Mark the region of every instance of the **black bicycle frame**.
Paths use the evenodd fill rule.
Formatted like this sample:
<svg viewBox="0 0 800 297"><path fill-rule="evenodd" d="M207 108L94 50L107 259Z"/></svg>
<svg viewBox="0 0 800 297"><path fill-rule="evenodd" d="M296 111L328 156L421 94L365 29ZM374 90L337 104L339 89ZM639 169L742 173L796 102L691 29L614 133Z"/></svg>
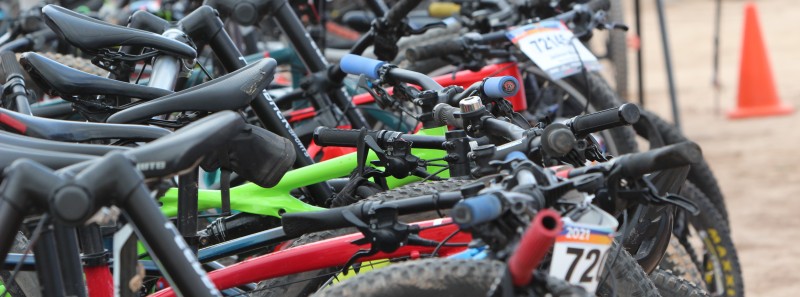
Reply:
<svg viewBox="0 0 800 297"><path fill-rule="evenodd" d="M49 210L54 217L53 223L69 226L81 225L84 216L76 214L68 207L50 207L54 202L56 206L71 205L89 205L88 213L94 213L99 207L113 202L123 209L129 220L135 224L144 243L152 251L151 256L156 257L172 284L185 296L219 296L219 292L207 276L173 225L163 216L144 185L142 176L131 160L119 153L112 153L99 160L94 161L73 177L58 174L36 163L26 160L17 161L7 168L7 173L0 190L0 257L5 257L26 214L32 209ZM59 261L55 259L58 248L55 244L55 238L50 231L50 222L45 220L45 231L35 249L38 263L51 266L39 266L47 269L36 269L42 278L45 296L64 296L64 287ZM68 243L75 244L74 240Z"/></svg>
<svg viewBox="0 0 800 297"><path fill-rule="evenodd" d="M240 68L246 65L246 61L226 31L215 10L207 6L202 6L185 17L174 26L186 33L198 48L209 45L225 69L230 72ZM251 102L250 106L265 128L285 138L292 140L294 146L297 153L295 164L297 168L314 164L313 159L309 155L300 139L283 116L280 110L268 94L264 91ZM146 30L161 34L166 28L173 27L166 21L148 13L133 13L129 21L129 27ZM306 186L309 197L318 205L322 205L334 194L327 182ZM142 50L138 49L126 48L122 50L133 52Z"/></svg>

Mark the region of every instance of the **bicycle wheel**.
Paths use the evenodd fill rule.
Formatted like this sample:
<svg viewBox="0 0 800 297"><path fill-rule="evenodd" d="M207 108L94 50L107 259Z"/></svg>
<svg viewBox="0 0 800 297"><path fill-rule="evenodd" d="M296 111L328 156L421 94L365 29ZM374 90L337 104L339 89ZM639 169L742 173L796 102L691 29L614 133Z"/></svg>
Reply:
<svg viewBox="0 0 800 297"><path fill-rule="evenodd" d="M633 257L615 241L606 260L602 274L601 279L602 280L597 289L597 296L636 296L640 297L651 296L655 297L660 296L655 286Z"/></svg>
<svg viewBox="0 0 800 297"><path fill-rule="evenodd" d="M693 261L693 256L688 253L685 248L674 235L670 239L669 245L666 252L659 265L658 269L663 270L668 270L674 275L695 284L700 288L705 289L705 283L703 275Z"/></svg>
<svg viewBox="0 0 800 297"><path fill-rule="evenodd" d="M0 277L5 285L5 287L9 294L9 296L17 297L32 296L36 296L40 295L38 279L35 272L21 271L15 276L13 283L8 283L12 271L0 271ZM10 252L15 253L24 253L28 247L28 240L23 233L18 232ZM29 255L29 257L33 257L33 255Z"/></svg>
<svg viewBox="0 0 800 297"><path fill-rule="evenodd" d="M418 297L443 297L450 296L454 297L485 296L498 285L506 272L506 265L498 261L486 261L462 259L425 259L397 264L383 269L365 273L314 294L319 297L339 296L348 297L364 297L368 296L397 297L413 296ZM545 286L538 288L541 292L538 296L584 296L588 295L581 288L570 285L556 279L548 278Z"/></svg>
<svg viewBox="0 0 800 297"><path fill-rule="evenodd" d="M258 284L256 296L266 297L279 296L306 296L317 291L322 286L338 273L341 269L333 268L301 273L263 281ZM424 182L410 184L374 195L366 199L373 201L391 201L448 191L452 191L469 182L468 180L445 180L441 181ZM304 245L347 234L357 232L354 228L347 228L313 233L304 235L291 243L288 247L294 247ZM438 218L440 216L435 212L426 212L400 216L401 220L409 222Z"/></svg>
<svg viewBox="0 0 800 297"><path fill-rule="evenodd" d="M678 276L674 275L671 271L659 269L657 269L651 273L650 278L658 289L662 297L699 297L710 296L706 291L699 287L694 283L686 280Z"/></svg>
<svg viewBox="0 0 800 297"><path fill-rule="evenodd" d="M682 211L678 212L675 222L674 234L678 240L684 247L703 276L706 288L711 296L744 296L744 287L742 273L736 249L730 236L729 229L722 217L706 195L690 182L686 182L681 191L681 195L696 203L700 210L700 214L693 216Z"/></svg>

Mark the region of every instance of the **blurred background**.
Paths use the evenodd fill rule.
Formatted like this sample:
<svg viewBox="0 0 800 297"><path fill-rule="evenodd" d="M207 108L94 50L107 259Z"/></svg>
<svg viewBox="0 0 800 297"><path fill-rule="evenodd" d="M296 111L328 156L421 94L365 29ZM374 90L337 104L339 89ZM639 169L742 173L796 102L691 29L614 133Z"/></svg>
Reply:
<svg viewBox="0 0 800 297"><path fill-rule="evenodd" d="M721 16L719 90L720 110L715 107L715 89L712 84L712 70L715 0L666 0L665 5L682 129L689 138L699 143L724 192L731 222L732 233L744 272L745 290L750 296L795 296L800 288L800 216L800 198L796 197L800 190L800 156L797 149L800 144L800 114L735 120L728 119L726 113L736 106L744 23L744 5L750 1L723 0ZM800 83L795 81L800 64L800 40L794 24L800 17L797 0L763 0L756 3L778 93L783 102L796 108L800 105ZM660 37L655 1L641 0L645 95L645 107L668 119L672 119L665 66ZM629 98L637 103L635 52L629 49ZM634 0L623 1L627 23L633 24Z"/></svg>

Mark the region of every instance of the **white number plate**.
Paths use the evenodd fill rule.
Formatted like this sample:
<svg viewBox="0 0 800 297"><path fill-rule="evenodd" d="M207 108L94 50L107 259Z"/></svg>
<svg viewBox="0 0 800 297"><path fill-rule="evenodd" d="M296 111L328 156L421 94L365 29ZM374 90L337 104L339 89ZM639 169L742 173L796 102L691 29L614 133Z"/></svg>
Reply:
<svg viewBox="0 0 800 297"><path fill-rule="evenodd" d="M564 228L557 238L554 247L552 262L550 269L550 275L583 287L592 294L596 289L599 282L603 267L613 241L613 233L616 226L612 227L578 223L563 217Z"/></svg>
<svg viewBox="0 0 800 297"><path fill-rule="evenodd" d="M520 48L523 53L554 79L560 79L582 71L582 63L590 71L600 70L601 66L597 59L574 35L563 23L556 21L545 21L537 23L530 24L507 31L507 37Z"/></svg>

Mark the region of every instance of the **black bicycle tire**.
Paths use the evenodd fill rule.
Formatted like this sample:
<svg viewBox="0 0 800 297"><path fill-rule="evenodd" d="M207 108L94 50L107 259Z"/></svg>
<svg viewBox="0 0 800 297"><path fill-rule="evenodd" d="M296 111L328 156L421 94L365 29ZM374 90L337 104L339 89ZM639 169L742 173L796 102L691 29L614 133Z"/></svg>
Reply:
<svg viewBox="0 0 800 297"><path fill-rule="evenodd" d="M451 297L485 296L493 287L497 287L507 270L505 264L495 260L443 259L426 259L401 263L382 269L363 274L316 293L314 297L364 297L368 296L395 297L413 296L418 297ZM548 293L552 296L562 297L571 296L587 296L585 291L561 280L548 277L547 284L542 293Z"/></svg>
<svg viewBox="0 0 800 297"><path fill-rule="evenodd" d="M708 163L704 159L699 162L691 166L687 179L699 188L712 202L721 216L726 225L729 225L727 210L724 197L717 181ZM660 135L666 144L671 144L684 142L689 140L681 131L652 112L647 111L643 111L642 116L648 118Z"/></svg>
<svg viewBox="0 0 800 297"><path fill-rule="evenodd" d="M702 263L695 263L703 274L707 290L713 295L721 294L727 296L745 296L742 271L737 252L727 225L711 200L691 182L686 182L680 194L697 205L701 212L696 216L689 216L691 225L701 237L705 256ZM698 254L692 250L687 245L687 252ZM688 241L679 239L685 245ZM721 285L722 291L715 289Z"/></svg>
<svg viewBox="0 0 800 297"><path fill-rule="evenodd" d="M658 269L663 270L668 270L673 274L697 285L698 287L705 288L704 277L693 260L693 257L686 251L686 247L681 244L674 235L670 240L667 250L659 265Z"/></svg>
<svg viewBox="0 0 800 297"><path fill-rule="evenodd" d="M9 284L8 281L11 275L11 271L0 271L0 277L5 285L9 293L9 296L15 297L36 296L38 295L40 287L36 273L29 271L20 271L15 277L13 284ZM18 232L10 252L17 253L24 253L28 247L28 241L22 232ZM32 253L29 257L33 257Z"/></svg>
<svg viewBox="0 0 800 297"><path fill-rule="evenodd" d="M601 280L606 280L598 285L597 292L597 296L626 296L649 297L656 297L660 296L656 287L633 257L615 241L606 260L602 274ZM607 274L611 271L611 275Z"/></svg>
<svg viewBox="0 0 800 297"><path fill-rule="evenodd" d="M263 297L284 296L307 296L316 291L327 280L320 277L335 272L335 269L321 269L262 281L258 285L255 296ZM455 190L470 181L464 180L444 180L440 181L420 182L406 185L368 197L365 201L390 201L447 191ZM306 234L293 241L288 247L295 247L355 232L355 228L346 228ZM434 212L426 212L401 216L401 220L411 222L440 217Z"/></svg>
<svg viewBox="0 0 800 297"><path fill-rule="evenodd" d="M694 283L678 276L668 270L656 269L651 273L650 278L658 289L662 297L700 297L711 296L708 292L699 287Z"/></svg>

